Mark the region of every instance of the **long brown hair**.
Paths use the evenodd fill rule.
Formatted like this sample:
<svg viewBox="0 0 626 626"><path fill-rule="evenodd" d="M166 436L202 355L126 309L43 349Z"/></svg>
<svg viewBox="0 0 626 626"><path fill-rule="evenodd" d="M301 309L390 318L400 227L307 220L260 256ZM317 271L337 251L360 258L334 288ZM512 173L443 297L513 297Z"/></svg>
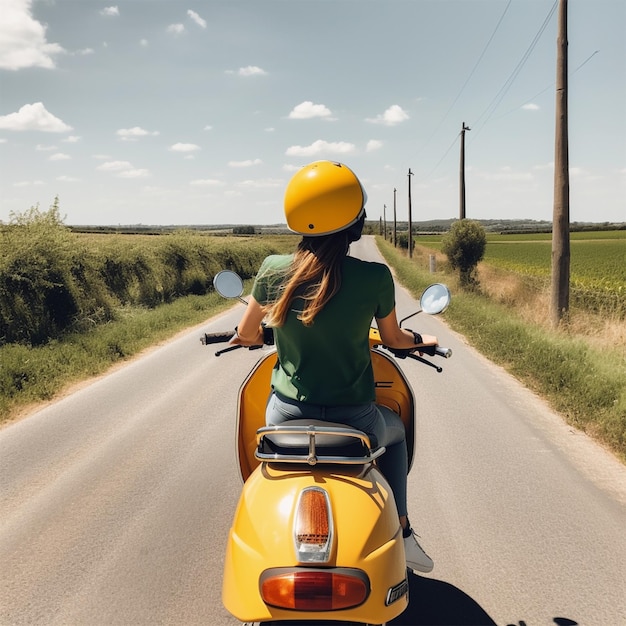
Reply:
<svg viewBox="0 0 626 626"><path fill-rule="evenodd" d="M267 305L268 325L276 327L284 325L294 299L298 297L304 301L304 308L298 315L298 319L306 326L310 326L317 315L340 288L342 275L341 271L342 261L347 254L352 239L350 231L345 230L334 234L318 237L303 237L298 246L277 300Z"/></svg>

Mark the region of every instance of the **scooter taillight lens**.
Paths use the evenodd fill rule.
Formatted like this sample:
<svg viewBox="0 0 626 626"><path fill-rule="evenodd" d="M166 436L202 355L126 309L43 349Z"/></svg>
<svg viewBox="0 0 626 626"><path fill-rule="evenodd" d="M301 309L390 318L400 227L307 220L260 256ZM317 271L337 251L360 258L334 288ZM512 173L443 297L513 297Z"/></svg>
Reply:
<svg viewBox="0 0 626 626"><path fill-rule="evenodd" d="M327 611L345 609L360 605L366 600L369 593L369 582L364 573L360 572L353 575L322 570L316 571L299 571L266 576L261 584L261 592L263 600L266 604L279 608L307 611Z"/></svg>
<svg viewBox="0 0 626 626"><path fill-rule="evenodd" d="M302 491L297 505L294 526L294 540L297 557L300 562L328 562L332 543L332 519L328 494L323 489L316 487L310 487Z"/></svg>

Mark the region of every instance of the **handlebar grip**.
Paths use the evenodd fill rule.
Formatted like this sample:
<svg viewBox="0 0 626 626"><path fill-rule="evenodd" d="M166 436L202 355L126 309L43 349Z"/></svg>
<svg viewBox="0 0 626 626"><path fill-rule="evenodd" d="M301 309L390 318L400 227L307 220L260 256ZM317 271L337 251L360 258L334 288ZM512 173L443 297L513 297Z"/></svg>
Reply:
<svg viewBox="0 0 626 626"><path fill-rule="evenodd" d="M225 331L227 332L215 333L205 333L201 339L202 344L204 345L227 342L235 335L235 331Z"/></svg>
<svg viewBox="0 0 626 626"><path fill-rule="evenodd" d="M444 358L450 358L452 355L452 349L448 348L443 348L439 346L437 346L435 350L435 354Z"/></svg>

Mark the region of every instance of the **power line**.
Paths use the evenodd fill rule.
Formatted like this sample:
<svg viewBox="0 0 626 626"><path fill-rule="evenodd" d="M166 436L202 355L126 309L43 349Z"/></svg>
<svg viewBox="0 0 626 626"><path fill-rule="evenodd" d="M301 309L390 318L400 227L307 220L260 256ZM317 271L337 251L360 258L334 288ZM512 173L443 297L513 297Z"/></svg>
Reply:
<svg viewBox="0 0 626 626"><path fill-rule="evenodd" d="M427 146L438 131L447 118L452 109L457 102L464 91L467 85L479 66L486 52L494 38L513 0L509 0L492 33L489 39L485 45L473 68L463 84L460 90L435 129L423 146L422 150Z"/></svg>
<svg viewBox="0 0 626 626"><path fill-rule="evenodd" d="M522 107L527 104L528 104L547 91L553 88L555 84L554 80L550 85L540 91L530 98L526 100L520 105L511 110L495 119L500 119L512 113L518 111ZM568 75L572 76L578 71L592 59L600 50L596 50L590 55L578 66Z"/></svg>
<svg viewBox="0 0 626 626"><path fill-rule="evenodd" d="M557 7L557 1L555 1L544 21L528 48L509 77L487 107L481 114L473 125L475 127L484 115L489 111L490 112L486 119L478 128L474 136L474 140L479 131L485 126L514 82L536 46L548 24Z"/></svg>

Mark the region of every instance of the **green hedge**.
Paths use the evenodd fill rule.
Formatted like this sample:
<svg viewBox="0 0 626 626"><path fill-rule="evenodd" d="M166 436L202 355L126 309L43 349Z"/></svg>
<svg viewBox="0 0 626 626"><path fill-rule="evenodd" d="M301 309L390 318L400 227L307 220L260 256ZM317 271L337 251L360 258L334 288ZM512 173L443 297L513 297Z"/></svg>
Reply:
<svg viewBox="0 0 626 626"><path fill-rule="evenodd" d="M222 269L234 269L245 279L253 276L263 258L276 249L260 237L216 238L201 234L183 231L162 235L88 235L73 233L62 224L56 203L45 213L34 207L23 215L13 216L10 224L0 224L0 344L19 342L30 345L41 345L70 331L83 330L114 319L119 308L125 306L142 306L151 308L186 295L202 295L211 290L213 276Z"/></svg>

